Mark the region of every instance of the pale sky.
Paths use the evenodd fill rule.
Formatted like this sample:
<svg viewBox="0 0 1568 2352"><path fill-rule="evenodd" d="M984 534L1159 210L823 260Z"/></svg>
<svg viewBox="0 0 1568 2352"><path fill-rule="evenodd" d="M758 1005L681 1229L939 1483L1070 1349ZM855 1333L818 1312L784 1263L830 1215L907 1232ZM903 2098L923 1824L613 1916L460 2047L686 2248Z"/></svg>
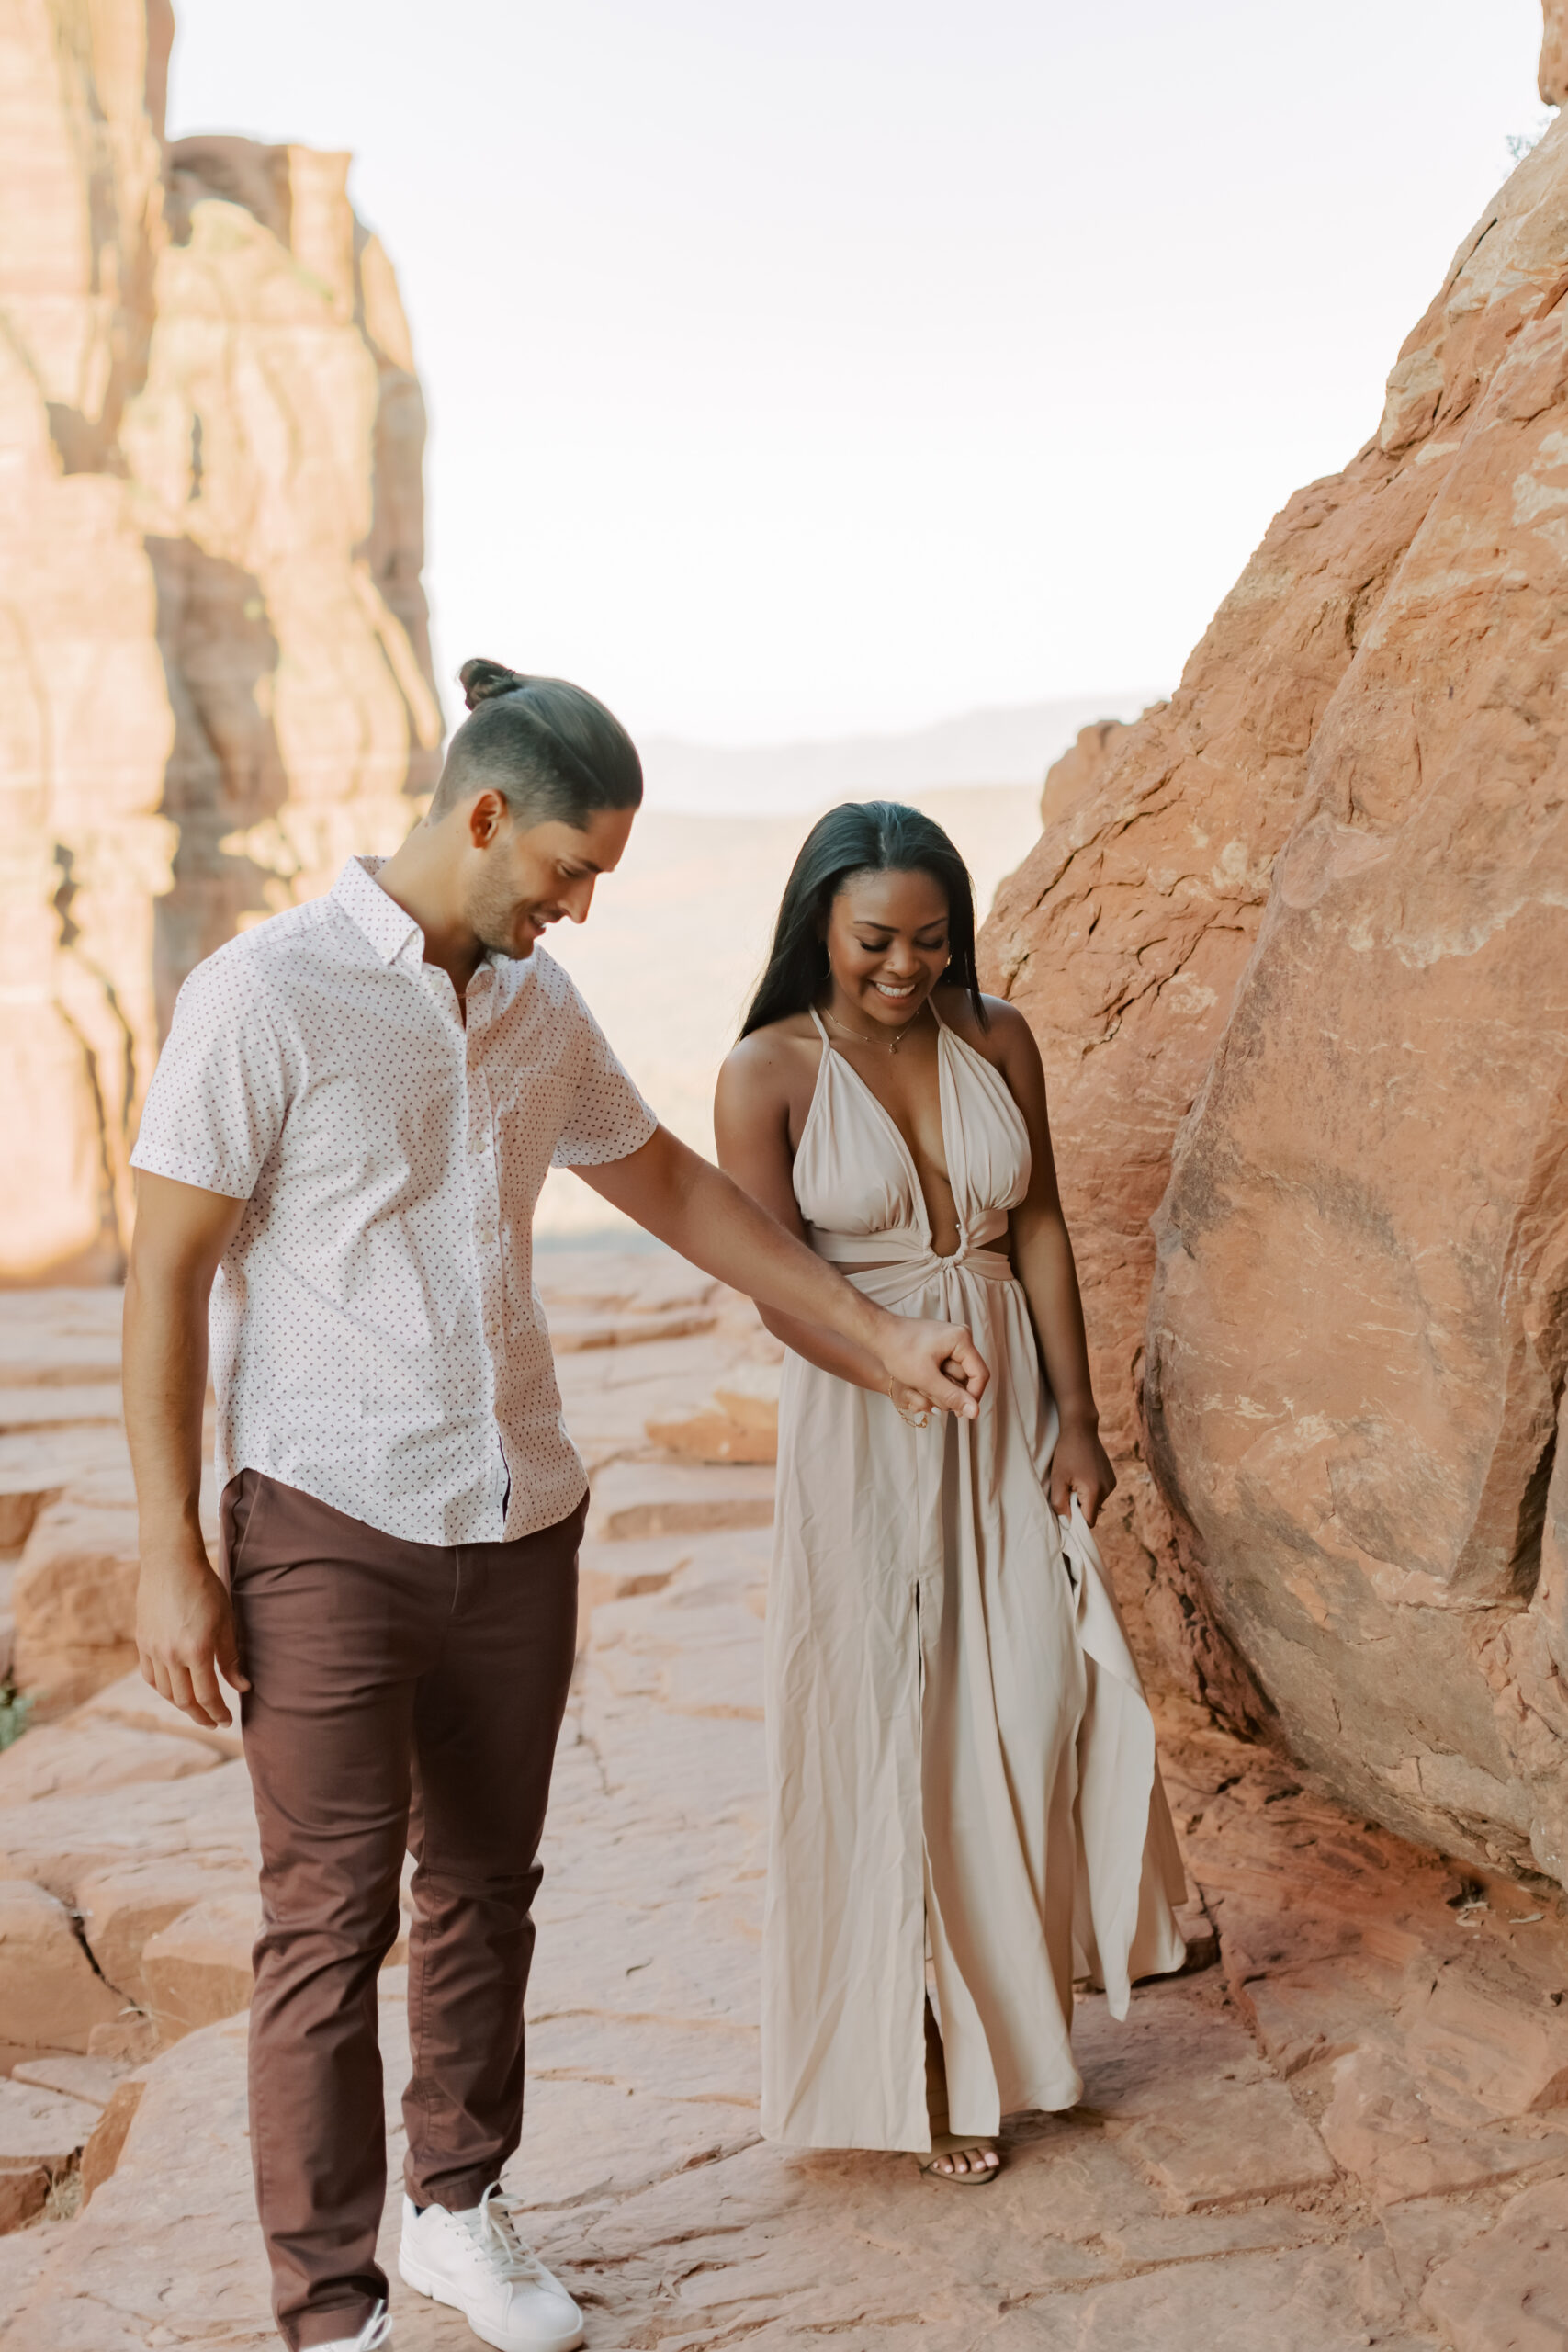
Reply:
<svg viewBox="0 0 1568 2352"><path fill-rule="evenodd" d="M1344 464L1376 426L1384 376L1465 231L1511 166L1506 136L1538 129L1539 0L179 0L170 132L224 129L355 151L354 198L397 265L431 412L428 574L444 681L473 651L581 680L637 731L741 742L919 726L964 709L1169 681L1290 490Z"/></svg>

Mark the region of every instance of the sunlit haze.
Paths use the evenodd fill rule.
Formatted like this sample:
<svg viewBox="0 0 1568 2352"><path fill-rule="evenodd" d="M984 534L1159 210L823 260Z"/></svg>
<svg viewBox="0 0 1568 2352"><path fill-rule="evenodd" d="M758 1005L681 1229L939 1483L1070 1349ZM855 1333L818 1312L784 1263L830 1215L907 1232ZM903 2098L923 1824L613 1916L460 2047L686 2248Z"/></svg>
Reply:
<svg viewBox="0 0 1568 2352"><path fill-rule="evenodd" d="M1376 426L1384 374L1480 207L1511 166L1506 138L1538 127L1539 0L1323 0L1308 10L1224 0L1085 9L1055 0L577 0L551 6L504 0L180 0L170 130L224 130L355 150L355 201L396 261L431 410L429 582L444 680L472 651L580 678L640 731L735 743L919 727L969 708L1167 685L1278 506L1298 482L1340 467Z"/></svg>

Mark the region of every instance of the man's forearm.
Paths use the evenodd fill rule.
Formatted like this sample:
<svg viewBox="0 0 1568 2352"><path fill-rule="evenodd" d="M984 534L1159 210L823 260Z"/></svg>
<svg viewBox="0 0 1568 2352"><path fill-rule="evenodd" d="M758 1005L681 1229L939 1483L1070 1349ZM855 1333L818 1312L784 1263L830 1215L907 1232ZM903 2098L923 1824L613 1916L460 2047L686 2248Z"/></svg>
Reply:
<svg viewBox="0 0 1568 2352"><path fill-rule="evenodd" d="M208 1368L207 1296L196 1281L148 1288L133 1265L126 1287L123 1371L126 1425L146 1550L199 1530L202 1426Z"/></svg>
<svg viewBox="0 0 1568 2352"><path fill-rule="evenodd" d="M143 1679L200 1726L225 1726L231 1721L219 1677L238 1691L249 1687L239 1665L229 1595L207 1555L199 1518L203 1416L208 1368L207 1304L218 1261L242 1215L242 1203L159 1179L144 1178L126 1296L124 1360L125 1417L137 1488L141 1534L136 1637Z"/></svg>
<svg viewBox="0 0 1568 2352"><path fill-rule="evenodd" d="M768 1330L794 1352L840 1380L882 1394L890 1394L889 1375L878 1358L869 1348L833 1333L821 1325L803 1322L798 1318L771 1307L761 1310L761 1318Z"/></svg>
<svg viewBox="0 0 1568 2352"><path fill-rule="evenodd" d="M877 1306L823 1261L731 1180L660 1128L643 1149L619 1161L578 1170L595 1190L705 1271L747 1293L763 1308L840 1339L874 1358L888 1378L944 1410L974 1419L990 1375L967 1330L957 1324L897 1316Z"/></svg>
<svg viewBox="0 0 1568 2352"><path fill-rule="evenodd" d="M604 1194L702 1270L751 1296L759 1305L800 1322L822 1326L874 1357L884 1313L710 1163L662 1130L630 1160L577 1171Z"/></svg>

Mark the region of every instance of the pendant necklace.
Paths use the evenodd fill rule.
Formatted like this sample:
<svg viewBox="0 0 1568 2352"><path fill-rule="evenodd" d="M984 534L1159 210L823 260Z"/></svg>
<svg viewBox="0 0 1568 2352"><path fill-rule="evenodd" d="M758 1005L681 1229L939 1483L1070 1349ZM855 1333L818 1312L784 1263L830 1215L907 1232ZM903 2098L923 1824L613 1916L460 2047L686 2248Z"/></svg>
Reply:
<svg viewBox="0 0 1568 2352"><path fill-rule="evenodd" d="M824 1008L825 1018L843 1034L868 1046L874 1045L882 1041L872 1038L839 1020L829 1009ZM908 1032L915 1024L912 1021L904 1027L895 1031L887 1046L888 1054L897 1056Z"/></svg>

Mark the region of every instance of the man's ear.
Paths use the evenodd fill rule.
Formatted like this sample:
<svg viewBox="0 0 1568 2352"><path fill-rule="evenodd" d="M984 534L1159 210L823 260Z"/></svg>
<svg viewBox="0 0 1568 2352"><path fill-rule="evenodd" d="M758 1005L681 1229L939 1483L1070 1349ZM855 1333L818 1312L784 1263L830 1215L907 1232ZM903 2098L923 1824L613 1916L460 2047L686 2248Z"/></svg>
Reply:
<svg viewBox="0 0 1568 2352"><path fill-rule="evenodd" d="M473 847L482 850L491 845L506 821L508 811L503 797L491 788L479 793L469 808L467 822Z"/></svg>

